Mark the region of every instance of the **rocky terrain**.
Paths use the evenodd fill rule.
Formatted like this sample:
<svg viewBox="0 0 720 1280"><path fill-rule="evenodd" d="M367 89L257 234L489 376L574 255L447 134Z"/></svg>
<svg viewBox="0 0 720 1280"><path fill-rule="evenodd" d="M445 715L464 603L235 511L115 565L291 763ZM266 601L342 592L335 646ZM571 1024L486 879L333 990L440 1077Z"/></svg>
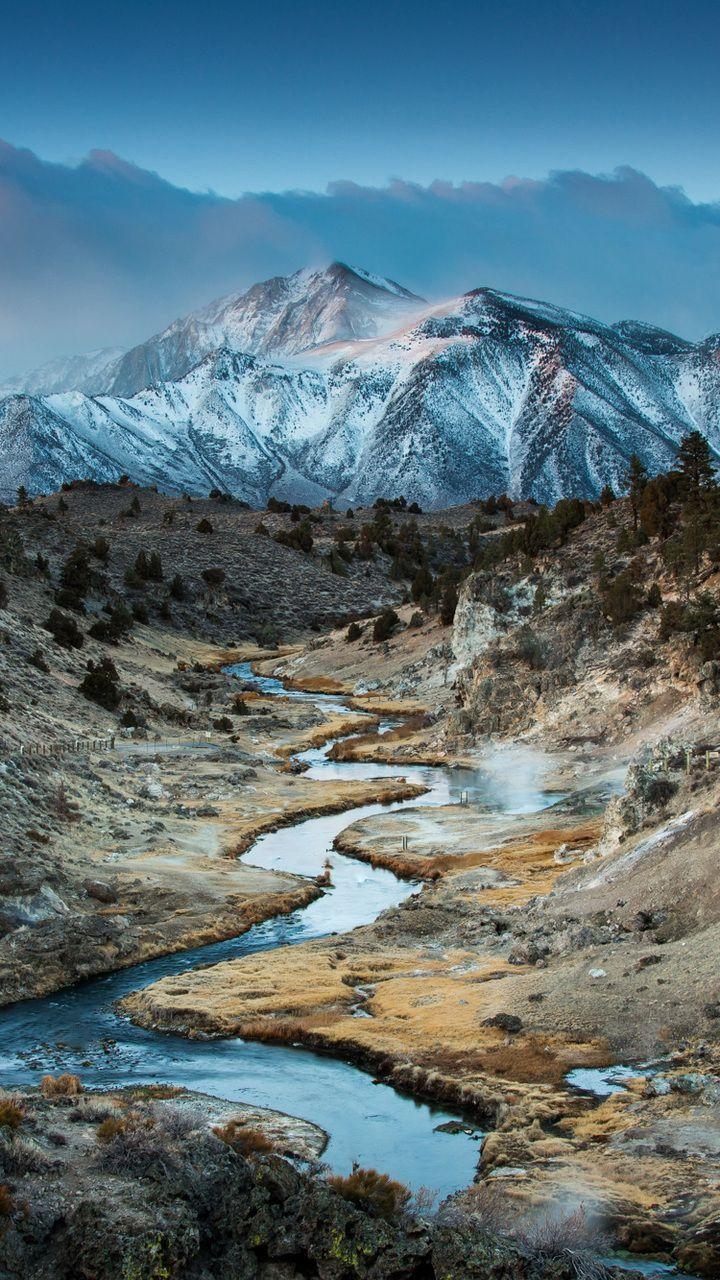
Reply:
<svg viewBox="0 0 720 1280"><path fill-rule="evenodd" d="M0 1095L0 1175L9 1180L0 1184L0 1275L27 1280L113 1280L182 1276L194 1280L295 1280L299 1278L401 1280L575 1280L578 1275L628 1278L628 1272L595 1265L592 1252L603 1239L582 1215L567 1215L561 1223L515 1224L514 1230L501 1232L497 1212L475 1200L452 1202L435 1217L422 1202L409 1200L402 1187L361 1170L345 1179L317 1175L323 1136L300 1122L176 1091L144 1089L109 1095L84 1094L76 1077L46 1078L39 1094Z"/></svg>
<svg viewBox="0 0 720 1280"><path fill-rule="evenodd" d="M422 762L469 770L484 779L484 800L380 812L350 823L336 839L338 850L414 882L421 892L354 932L260 953L154 982L125 1000L125 1010L144 1026L187 1036L238 1036L308 1046L352 1061L396 1087L451 1107L483 1124L478 1181L440 1215L387 1224L363 1182L364 1208L273 1155L256 1151L249 1162L208 1137L191 1141L214 1189L202 1203L179 1174L169 1201L144 1168L123 1172L129 1189L97 1206L95 1137L87 1130L68 1167L42 1171L41 1199L55 1214L53 1272L40 1260L52 1225L29 1228L11 1163L1 1247L11 1252L8 1274L62 1274L68 1239L89 1249L86 1276L485 1277L600 1275L598 1254L618 1247L712 1278L720 1266L719 900L716 874L720 744L720 606L716 490L706 479L693 491L686 471L649 481L642 475L628 499L561 503L553 511L507 500L425 515L402 502L353 514L284 510L281 503L260 515L219 499L181 504L131 486L81 487L4 512L3 758L0 776L8 822L3 866L2 991L7 1001L236 931L316 896L325 887L285 872L264 872L237 859L260 833L304 816L413 795L401 765ZM602 1225L607 1243L568 1257L567 1240L549 1256L530 1244L527 1224L548 1223L555 1205ZM332 757L397 766L397 775L320 781L305 777L297 753L335 739ZM291 697L269 697L221 669L246 658L288 687L330 691L345 698L323 712ZM97 1223L117 1214L121 1246L102 1272L93 1245ZM38 750L77 739L115 741L114 749L50 755ZM202 1206L235 1204L234 1228ZM46 1117L34 1094L19 1101L30 1115ZM136 1261L129 1239L157 1241ZM104 537L108 556L76 551ZM258 632L254 599L274 633ZM184 581L181 599L170 592L171 573ZM48 633L53 606L67 621Z"/></svg>

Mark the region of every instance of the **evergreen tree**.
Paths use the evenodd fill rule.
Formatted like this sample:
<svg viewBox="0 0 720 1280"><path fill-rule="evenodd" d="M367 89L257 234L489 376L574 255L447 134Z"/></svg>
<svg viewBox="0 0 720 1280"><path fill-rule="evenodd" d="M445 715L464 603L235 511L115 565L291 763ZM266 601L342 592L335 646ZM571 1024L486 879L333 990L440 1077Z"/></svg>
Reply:
<svg viewBox="0 0 720 1280"><path fill-rule="evenodd" d="M708 441L699 431L694 430L683 438L679 447L677 459L679 472L681 477L681 492L685 502L700 504L715 489L715 470Z"/></svg>
<svg viewBox="0 0 720 1280"><path fill-rule="evenodd" d="M638 455L634 453L630 457L628 467L625 476L625 483L630 501L633 518L633 528L637 531L642 496L648 480L648 475L645 467Z"/></svg>

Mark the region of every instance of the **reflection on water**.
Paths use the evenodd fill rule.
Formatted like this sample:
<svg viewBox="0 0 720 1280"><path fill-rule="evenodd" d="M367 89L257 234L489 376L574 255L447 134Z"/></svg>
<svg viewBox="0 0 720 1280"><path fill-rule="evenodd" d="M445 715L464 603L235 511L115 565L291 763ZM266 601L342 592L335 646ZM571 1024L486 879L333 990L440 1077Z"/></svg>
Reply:
<svg viewBox="0 0 720 1280"><path fill-rule="evenodd" d="M520 786L517 758L503 768L455 769L332 762L325 757L326 748L304 753L309 777L319 780L404 776L427 787L424 796L390 806L368 805L342 814L310 819L260 838L245 856L247 862L315 877L330 857L334 888L304 910L254 927L240 938L161 958L35 1001L25 1002L0 1012L0 1078L6 1087L36 1084L44 1071L77 1070L87 1087L105 1088L148 1081L170 1082L228 1099L276 1108L317 1123L331 1135L325 1158L335 1169L347 1171L353 1159L386 1170L415 1187L429 1185L445 1195L467 1184L473 1176L479 1148L471 1135L438 1133L437 1126L452 1118L448 1113L411 1100L345 1063L299 1049L248 1043L240 1040L192 1041L145 1031L117 1014L113 1004L122 996L167 975L348 930L368 922L415 891L386 870L372 868L335 852L332 840L348 823L390 809L457 802L465 791L470 804L518 812L543 806L553 800L541 791L542 766L524 767ZM347 710L337 696L285 691L279 681L253 675L248 665L229 669L267 694L302 700L331 711Z"/></svg>

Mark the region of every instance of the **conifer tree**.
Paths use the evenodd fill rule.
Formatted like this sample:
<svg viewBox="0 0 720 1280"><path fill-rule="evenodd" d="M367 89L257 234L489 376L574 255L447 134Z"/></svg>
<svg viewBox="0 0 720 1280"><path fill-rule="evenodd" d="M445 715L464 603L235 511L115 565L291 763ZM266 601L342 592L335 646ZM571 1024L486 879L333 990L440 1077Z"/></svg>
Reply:
<svg viewBox="0 0 720 1280"><path fill-rule="evenodd" d="M628 490L633 518L633 528L637 532L640 508L643 492L648 480L648 475L645 467L638 455L634 453L630 456L628 467L625 476L625 484Z"/></svg>

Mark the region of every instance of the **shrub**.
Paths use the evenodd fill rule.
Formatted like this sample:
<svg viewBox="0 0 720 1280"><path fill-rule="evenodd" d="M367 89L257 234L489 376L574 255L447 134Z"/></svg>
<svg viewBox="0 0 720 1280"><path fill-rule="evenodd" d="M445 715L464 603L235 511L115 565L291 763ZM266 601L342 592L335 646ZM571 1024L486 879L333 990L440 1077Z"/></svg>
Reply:
<svg viewBox="0 0 720 1280"><path fill-rule="evenodd" d="M169 594L171 598L177 601L184 601L186 598L186 590L184 582L180 575L176 573L171 582L169 588Z"/></svg>
<svg viewBox="0 0 720 1280"><path fill-rule="evenodd" d="M241 694L236 694L233 700L233 713L239 716L247 716L250 712L248 706Z"/></svg>
<svg viewBox="0 0 720 1280"><path fill-rule="evenodd" d="M224 569L217 567L211 567L202 571L202 577L209 587L216 587L221 585L225 580L226 575Z"/></svg>
<svg viewBox="0 0 720 1280"><path fill-rule="evenodd" d="M61 588L54 594L54 601L57 606L64 609L69 609L83 616L86 611L82 597L74 590L70 588Z"/></svg>
<svg viewBox="0 0 720 1280"><path fill-rule="evenodd" d="M187 1159L190 1137L194 1138L193 1147L197 1149L199 1141L197 1117L192 1113L165 1103L155 1103L150 1110L130 1110L120 1117L108 1117L98 1127L99 1160L103 1168L114 1173L165 1180L173 1171L178 1171Z"/></svg>
<svg viewBox="0 0 720 1280"><path fill-rule="evenodd" d="M64 782L60 781L50 799L50 807L56 818L62 821L76 821L79 817L77 807L69 798Z"/></svg>
<svg viewBox="0 0 720 1280"><path fill-rule="evenodd" d="M108 560L110 552L110 545L107 539L102 536L98 536L92 544L90 549L93 556L103 562Z"/></svg>
<svg viewBox="0 0 720 1280"><path fill-rule="evenodd" d="M418 570L413 579L411 587L411 593L413 601L417 603L429 598L433 595L434 583L433 578L427 566L423 565Z"/></svg>
<svg viewBox="0 0 720 1280"><path fill-rule="evenodd" d="M233 723L230 718L226 716L222 716L212 722L215 729L222 732L232 732L234 728Z"/></svg>
<svg viewBox="0 0 720 1280"><path fill-rule="evenodd" d="M659 608L662 604L662 596L660 588L657 582L653 582L650 587L647 594L647 605L652 608Z"/></svg>
<svg viewBox="0 0 720 1280"><path fill-rule="evenodd" d="M362 636L362 629L357 622L351 622L347 630L346 639L349 642L355 642Z"/></svg>
<svg viewBox="0 0 720 1280"><path fill-rule="evenodd" d="M134 569L135 573L141 582L150 581L156 581L158 582L163 580L163 572L161 558L157 551L153 551L148 554L142 549L138 554L135 562Z"/></svg>
<svg viewBox="0 0 720 1280"><path fill-rule="evenodd" d="M602 608L605 615L615 628L633 620L641 610L643 606L642 598L630 574L626 571L619 574L607 587L602 595Z"/></svg>
<svg viewBox="0 0 720 1280"><path fill-rule="evenodd" d="M121 694L119 687L119 673L110 658L102 658L97 664L90 660L87 665L87 672L79 686L79 691L83 696L108 710L114 710L119 705Z"/></svg>
<svg viewBox="0 0 720 1280"><path fill-rule="evenodd" d="M55 1078L50 1074L43 1076L40 1083L40 1091L46 1098L67 1097L76 1097L83 1093L83 1087L78 1075L70 1073L64 1073Z"/></svg>
<svg viewBox="0 0 720 1280"><path fill-rule="evenodd" d="M196 526L196 531L203 534L212 534L214 531L213 526L207 518L202 518Z"/></svg>
<svg viewBox="0 0 720 1280"><path fill-rule="evenodd" d="M213 1132L219 1139L237 1153L246 1157L267 1154L273 1151L273 1142L260 1130L247 1125L243 1120L234 1119L222 1126L214 1127Z"/></svg>
<svg viewBox="0 0 720 1280"><path fill-rule="evenodd" d="M374 1169L366 1169L354 1164L351 1175L345 1176L338 1175L328 1178L328 1185L344 1199L362 1208L375 1216L389 1220L397 1218L408 1205L411 1199L411 1191L407 1186Z"/></svg>
<svg viewBox="0 0 720 1280"><path fill-rule="evenodd" d="M132 608L132 616L135 621L142 624L147 624L149 621L149 616L147 607L144 601L140 600L133 603Z"/></svg>
<svg viewBox="0 0 720 1280"><path fill-rule="evenodd" d="M89 635L94 638L106 643L117 644L132 628L134 619L133 614L122 601L114 606L105 605L109 612L109 619L100 619L89 629Z"/></svg>
<svg viewBox="0 0 720 1280"><path fill-rule="evenodd" d="M380 642L387 640L399 622L398 616L394 609L387 607L379 616L375 621L373 628L373 641Z"/></svg>
<svg viewBox="0 0 720 1280"><path fill-rule="evenodd" d="M0 1129L7 1129L14 1133L21 1127L25 1114L21 1105L12 1098L6 1096L0 1098Z"/></svg>
<svg viewBox="0 0 720 1280"><path fill-rule="evenodd" d="M679 601L670 601L662 608L660 616L659 639L661 643L666 642L674 632L684 630L685 609Z"/></svg>
<svg viewBox="0 0 720 1280"><path fill-rule="evenodd" d="M289 530L279 530L274 536L274 540L280 544L305 553L311 552L314 545L311 528L308 520L304 519Z"/></svg>
<svg viewBox="0 0 720 1280"><path fill-rule="evenodd" d="M7 586L4 580L0 578L0 608L5 608L8 602L8 595Z"/></svg>
<svg viewBox="0 0 720 1280"><path fill-rule="evenodd" d="M56 643L60 646L68 649L75 648L81 648L84 642L84 638L74 619L65 614L55 607L44 624L44 629L51 633Z"/></svg>

